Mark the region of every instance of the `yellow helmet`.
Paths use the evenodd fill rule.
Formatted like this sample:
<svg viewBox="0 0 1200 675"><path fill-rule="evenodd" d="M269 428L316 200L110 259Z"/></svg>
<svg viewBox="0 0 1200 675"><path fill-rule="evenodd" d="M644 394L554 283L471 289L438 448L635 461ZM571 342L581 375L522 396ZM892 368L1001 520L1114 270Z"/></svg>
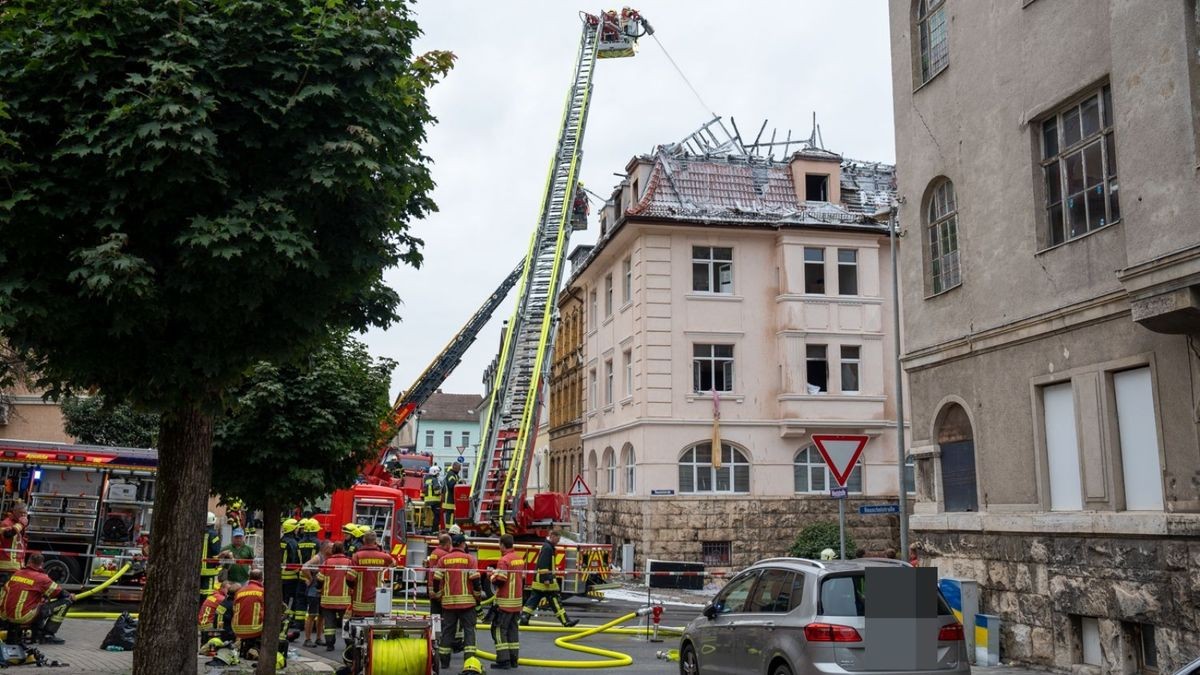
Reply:
<svg viewBox="0 0 1200 675"><path fill-rule="evenodd" d="M342 530L343 534L353 537L358 535L358 526L354 523L350 522L343 525Z"/></svg>
<svg viewBox="0 0 1200 675"><path fill-rule="evenodd" d="M316 533L320 532L321 527L318 521L311 519L305 519L302 526L305 533Z"/></svg>
<svg viewBox="0 0 1200 675"><path fill-rule="evenodd" d="M288 518L282 522L282 534L288 534L294 532L297 528L299 524L299 521L293 518Z"/></svg>
<svg viewBox="0 0 1200 675"><path fill-rule="evenodd" d="M362 537L373 529L368 525L357 525L356 532L355 536Z"/></svg>
<svg viewBox="0 0 1200 675"><path fill-rule="evenodd" d="M462 672L465 673L483 673L482 665L478 658L472 656L465 659Z"/></svg>

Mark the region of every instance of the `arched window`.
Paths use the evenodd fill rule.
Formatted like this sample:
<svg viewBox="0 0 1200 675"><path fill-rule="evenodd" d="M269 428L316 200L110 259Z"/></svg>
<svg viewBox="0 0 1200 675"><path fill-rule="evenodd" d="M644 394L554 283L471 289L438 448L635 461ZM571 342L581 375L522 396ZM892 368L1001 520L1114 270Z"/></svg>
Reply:
<svg viewBox="0 0 1200 675"><path fill-rule="evenodd" d="M798 451L794 458L794 491L798 493L819 494L827 494L830 487L837 485L829 472L827 465L815 445L809 445ZM848 492L862 493L862 466L861 461L852 470L846 485Z"/></svg>
<svg viewBox="0 0 1200 675"><path fill-rule="evenodd" d="M622 455L622 462L624 469L624 490L626 494L634 494L636 485L635 480L635 469L636 459L634 450L631 444L627 443L623 446Z"/></svg>
<svg viewBox="0 0 1200 675"><path fill-rule="evenodd" d="M941 179L932 189L928 198L926 226L926 238L928 249L928 293L934 295L961 285L959 257L959 245L957 229L957 206L953 183L946 179Z"/></svg>
<svg viewBox="0 0 1200 675"><path fill-rule="evenodd" d="M597 477L599 464L597 452L594 449L589 452L586 476L586 482L592 486L597 485Z"/></svg>
<svg viewBox="0 0 1200 675"><path fill-rule="evenodd" d="M605 494L615 494L617 490L616 482L617 478L616 462L615 451L610 447L604 451L605 485Z"/></svg>
<svg viewBox="0 0 1200 675"><path fill-rule="evenodd" d="M742 451L724 442L721 446L721 468L714 468L712 444L708 441L694 445L684 452L679 461L679 490L680 494L695 493L749 493L749 463Z"/></svg>
<svg viewBox="0 0 1200 675"><path fill-rule="evenodd" d="M948 24L945 5L945 0L917 0L917 29L916 33L919 37L920 78L918 83L923 84L929 81L948 65Z"/></svg>

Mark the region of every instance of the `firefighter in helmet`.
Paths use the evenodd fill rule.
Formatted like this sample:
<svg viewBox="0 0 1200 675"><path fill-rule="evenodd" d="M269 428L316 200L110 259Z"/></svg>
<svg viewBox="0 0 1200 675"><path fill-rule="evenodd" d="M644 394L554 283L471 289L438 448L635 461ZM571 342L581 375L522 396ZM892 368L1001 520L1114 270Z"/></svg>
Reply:
<svg viewBox="0 0 1200 675"><path fill-rule="evenodd" d="M217 529L217 517L211 510L207 515L206 528L202 547L200 576L201 580L200 591L202 598L212 594L215 589L217 577L220 572L220 565L216 559L219 555L221 550L221 536Z"/></svg>
<svg viewBox="0 0 1200 675"><path fill-rule="evenodd" d="M548 600L558 619L564 627L573 627L578 624L578 619L569 619L561 602L556 566L556 548L561 536L557 531L551 531L539 552L536 562L536 573L531 587L532 591L523 607L520 625L527 625L542 600Z"/></svg>
<svg viewBox="0 0 1200 675"><path fill-rule="evenodd" d="M442 518L443 484L440 477L441 469L435 463L429 469L423 480L422 496L424 504L430 511L432 515L432 528L435 533L442 527Z"/></svg>

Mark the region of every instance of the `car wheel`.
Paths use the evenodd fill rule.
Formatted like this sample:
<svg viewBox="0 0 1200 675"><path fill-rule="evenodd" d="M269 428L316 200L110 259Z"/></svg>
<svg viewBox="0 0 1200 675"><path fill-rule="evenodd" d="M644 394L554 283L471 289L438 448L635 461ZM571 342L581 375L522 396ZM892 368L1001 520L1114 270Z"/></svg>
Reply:
<svg viewBox="0 0 1200 675"><path fill-rule="evenodd" d="M772 671L772 675L792 675L791 669L785 664L781 664Z"/></svg>
<svg viewBox="0 0 1200 675"><path fill-rule="evenodd" d="M681 650L680 655L680 675L699 675L700 671L698 661L695 650L690 644L685 644Z"/></svg>

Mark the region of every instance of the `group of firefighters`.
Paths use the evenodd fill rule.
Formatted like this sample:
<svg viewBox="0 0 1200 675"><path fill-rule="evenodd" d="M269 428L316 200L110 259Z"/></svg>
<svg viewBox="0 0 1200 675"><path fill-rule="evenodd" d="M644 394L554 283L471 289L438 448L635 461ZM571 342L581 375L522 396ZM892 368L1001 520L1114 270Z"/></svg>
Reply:
<svg viewBox="0 0 1200 675"><path fill-rule="evenodd" d="M422 481L422 502L432 515L427 531L437 532L453 524L455 509L455 494L457 485L461 482L461 466L460 462L455 462L447 469L445 477L441 476L441 467L435 464L429 467Z"/></svg>
<svg viewBox="0 0 1200 675"><path fill-rule="evenodd" d="M33 641L44 644L61 644L65 641L55 635L74 597L48 576L43 569L44 556L37 552L26 554L28 541L26 532L29 524L27 508L22 502L15 502L0 523L0 629L6 630L5 643L10 644L22 644L26 630L31 630Z"/></svg>
<svg viewBox="0 0 1200 675"><path fill-rule="evenodd" d="M574 627L579 621L569 619L561 602L554 556L560 535L552 532L541 546L534 569L529 571L524 554L517 551L511 534L500 537L501 557L493 570L482 570L459 526L454 525L440 533L438 543L424 562L429 581L430 612L442 616L442 627L437 654L443 669L449 668L455 650L464 652L463 673L482 673L476 653L476 625L482 617L490 623L497 656L493 669L516 668L519 657L519 626L527 625L536 608L546 600L563 626ZM377 534L368 526L349 523L342 527L343 542L317 538L322 526L307 513L301 519L287 518L281 525L282 575L285 618L280 638L297 638L302 630L305 648L322 646L334 652L344 619L375 616L375 593L383 571L396 565L396 561L378 545ZM197 619L202 635L240 641L242 655L256 658L267 632L264 626L265 604L262 569L246 569L244 582L236 571L254 557L240 550L242 530L234 530L234 543L222 550L214 514L209 514L201 573L203 599Z"/></svg>

